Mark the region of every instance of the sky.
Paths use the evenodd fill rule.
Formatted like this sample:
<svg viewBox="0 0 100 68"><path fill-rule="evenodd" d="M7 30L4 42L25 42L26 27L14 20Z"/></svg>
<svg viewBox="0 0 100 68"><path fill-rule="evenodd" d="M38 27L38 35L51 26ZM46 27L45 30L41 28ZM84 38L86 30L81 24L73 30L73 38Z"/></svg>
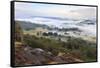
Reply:
<svg viewBox="0 0 100 68"><path fill-rule="evenodd" d="M27 19L25 18L31 18L35 16L51 17L59 17L64 18L79 19L85 19L96 18L96 7L83 6L79 6L67 5L63 5L51 4L47 4L33 3L18 2L15 2L15 19L25 19L23 18Z"/></svg>

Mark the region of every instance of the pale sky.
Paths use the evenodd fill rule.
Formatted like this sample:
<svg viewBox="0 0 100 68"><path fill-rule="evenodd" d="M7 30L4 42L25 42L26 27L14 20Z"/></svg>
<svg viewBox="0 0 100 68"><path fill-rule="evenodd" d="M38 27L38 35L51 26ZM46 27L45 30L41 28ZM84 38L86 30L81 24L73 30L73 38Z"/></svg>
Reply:
<svg viewBox="0 0 100 68"><path fill-rule="evenodd" d="M15 2L15 19L18 19L31 18L35 16L44 16L48 17L46 16L51 17L60 17L65 18L80 19L85 19L96 18L96 7L81 6L67 5L63 5L51 4L47 4L33 3L29 3L19 2Z"/></svg>

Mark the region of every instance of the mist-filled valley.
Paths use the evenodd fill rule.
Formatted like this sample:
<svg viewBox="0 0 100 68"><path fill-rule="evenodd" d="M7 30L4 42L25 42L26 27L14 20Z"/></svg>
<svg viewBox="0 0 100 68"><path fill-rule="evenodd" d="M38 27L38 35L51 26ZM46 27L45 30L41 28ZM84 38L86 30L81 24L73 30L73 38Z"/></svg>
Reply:
<svg viewBox="0 0 100 68"><path fill-rule="evenodd" d="M15 27L15 37L16 43L15 41L16 49L16 65L36 65L51 64L68 63L85 62L96 61L96 21L94 20L82 20L82 21L67 19L68 20L55 18L54 19L50 17L51 18L39 18L35 17L37 18L33 18L33 20L27 19L28 20L24 19L16 20L15 23L16 23ZM22 58L24 59L21 59Z"/></svg>

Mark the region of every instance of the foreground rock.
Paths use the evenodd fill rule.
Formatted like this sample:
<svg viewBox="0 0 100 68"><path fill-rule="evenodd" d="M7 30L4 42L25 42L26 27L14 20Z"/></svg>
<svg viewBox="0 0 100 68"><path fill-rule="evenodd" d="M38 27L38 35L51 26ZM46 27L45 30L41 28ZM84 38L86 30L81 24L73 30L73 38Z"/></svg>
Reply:
<svg viewBox="0 0 100 68"><path fill-rule="evenodd" d="M54 56L51 52L47 52L40 48L32 48L28 46L20 45L22 46L16 47L15 54L15 64L16 66L29 65L37 65L52 64L66 63L79 62L83 62L83 61L74 57L70 54L69 53L67 54L57 55L59 56Z"/></svg>

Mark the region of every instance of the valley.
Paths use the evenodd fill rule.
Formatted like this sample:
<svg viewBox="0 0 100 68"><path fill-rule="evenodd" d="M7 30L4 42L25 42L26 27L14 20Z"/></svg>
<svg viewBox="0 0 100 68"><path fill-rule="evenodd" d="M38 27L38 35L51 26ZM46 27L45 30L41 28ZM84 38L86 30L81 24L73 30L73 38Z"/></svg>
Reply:
<svg viewBox="0 0 100 68"><path fill-rule="evenodd" d="M80 28L77 24L79 23L76 23L77 27L64 27L62 29L62 26L60 27L52 25L42 24L34 23L27 21L18 21L18 20L14 22L17 24L16 27L15 40L16 38L15 45L15 56L16 54L15 60L16 66L30 65L36 65L53 64L70 63L88 62L92 61L96 61L96 38L95 34L88 32L86 32L86 29L81 29L83 26ZM92 26L95 26L95 24L92 24ZM71 25L69 24L68 24L66 25ZM64 25L65 26L65 22Z"/></svg>

